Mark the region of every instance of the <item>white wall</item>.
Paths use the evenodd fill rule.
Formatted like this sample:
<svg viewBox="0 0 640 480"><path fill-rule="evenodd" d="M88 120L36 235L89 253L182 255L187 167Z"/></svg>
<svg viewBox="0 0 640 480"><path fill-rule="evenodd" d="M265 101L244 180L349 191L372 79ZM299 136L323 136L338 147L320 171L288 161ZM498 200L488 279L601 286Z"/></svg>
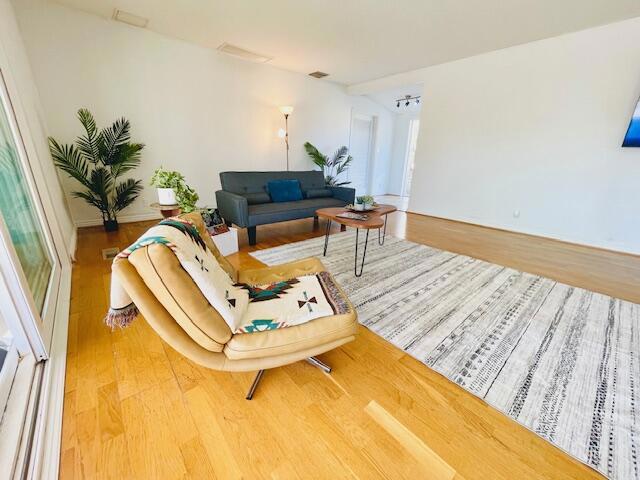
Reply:
<svg viewBox="0 0 640 480"><path fill-rule="evenodd" d="M327 154L348 143L351 109L378 116L380 124L392 122L392 113L366 98L349 96L343 87L298 74L230 58L217 52L116 22L106 20L53 4L29 0L16 0L17 13L52 135L59 140L70 141L81 132L75 114L78 108L87 106L94 114L101 126L120 116L126 116L132 123L133 140L146 143L142 166L132 174L147 184L154 169L161 165L183 172L187 180L200 194L202 205L215 205L214 191L219 188L219 172L227 170L285 170L285 152L282 139L277 137L277 130L285 125L277 105L292 105L296 108L290 118L291 170L310 169L314 166L304 153L303 142L310 141ZM121 214L121 220L143 218L151 213L148 205L155 200L155 192L148 186L138 201ZM99 218L96 210L76 199L71 199L72 216L79 226L93 223ZM385 175L391 147L391 129L386 128L378 139L376 164ZM78 186L65 178L64 185L67 193Z"/></svg>
<svg viewBox="0 0 640 480"><path fill-rule="evenodd" d="M423 106L410 209L415 212L535 234L623 251L640 253L640 149L624 149L620 146L640 91L640 22L639 18L490 53L398 76L398 82L424 81ZM515 209L520 211L519 219L512 216Z"/></svg>
<svg viewBox="0 0 640 480"><path fill-rule="evenodd" d="M50 157L47 141L47 127L40 103L40 99L34 81L12 6L9 0L0 0L0 67L6 83L28 157L29 166L37 184L39 192L51 225L52 234L61 254L65 250L72 256L75 243L75 230L63 193Z"/></svg>

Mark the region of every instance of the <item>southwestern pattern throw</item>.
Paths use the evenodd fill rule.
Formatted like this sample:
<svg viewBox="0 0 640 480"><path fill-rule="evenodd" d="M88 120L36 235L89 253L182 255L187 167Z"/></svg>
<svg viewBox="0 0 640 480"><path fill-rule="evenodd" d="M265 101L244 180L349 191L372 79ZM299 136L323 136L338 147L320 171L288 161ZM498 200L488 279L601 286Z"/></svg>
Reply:
<svg viewBox="0 0 640 480"><path fill-rule="evenodd" d="M118 258L126 258L138 249L153 244L165 245L173 251L182 266L208 301L221 315L233 333L252 333L297 325L322 317L343 313L346 303L342 295L326 272L315 275L308 275L268 285L234 284L229 276L222 268L199 234L197 229L191 222L178 218L168 218L150 229L132 245L119 254ZM137 316L138 310L127 293L120 284L117 277L112 276L111 287L111 306L105 320L110 327L125 327Z"/></svg>
<svg viewBox="0 0 640 480"><path fill-rule="evenodd" d="M640 405L636 402L640 393L640 305L559 283L545 278L390 237L382 247L370 242L363 277L355 278L353 274L353 231L332 235L324 263L356 307L360 323L581 461L608 476L617 479L640 479L637 455L640 447ZM272 265L323 253L323 237L252 253L257 259Z"/></svg>

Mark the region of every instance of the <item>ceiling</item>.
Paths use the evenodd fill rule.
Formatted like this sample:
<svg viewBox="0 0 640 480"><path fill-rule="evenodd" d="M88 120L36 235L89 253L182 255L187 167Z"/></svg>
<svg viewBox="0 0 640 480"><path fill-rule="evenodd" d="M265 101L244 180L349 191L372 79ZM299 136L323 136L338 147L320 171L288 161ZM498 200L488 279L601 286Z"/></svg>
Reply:
<svg viewBox="0 0 640 480"><path fill-rule="evenodd" d="M494 50L633 17L640 16L640 0L382 0L151 0L53 0L59 3L110 19L116 8L150 19L147 29L215 49L224 41L274 58L268 64L305 74L318 70L331 73L327 80L350 85Z"/></svg>

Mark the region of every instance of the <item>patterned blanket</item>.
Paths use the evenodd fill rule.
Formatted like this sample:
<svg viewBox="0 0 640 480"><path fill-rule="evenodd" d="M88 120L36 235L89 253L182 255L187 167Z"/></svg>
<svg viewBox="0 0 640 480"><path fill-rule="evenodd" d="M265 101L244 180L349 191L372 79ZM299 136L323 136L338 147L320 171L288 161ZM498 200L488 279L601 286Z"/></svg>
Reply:
<svg viewBox="0 0 640 480"><path fill-rule="evenodd" d="M251 285L235 283L218 263L213 254L207 247L194 224L181 218L173 217L164 220L150 229L133 244L119 254L117 258L126 258L138 249L153 244L162 244L171 249L184 269L201 291L212 307L218 311L233 333L251 333L297 325L322 317L348 312L349 306L327 272L303 276L269 285ZM116 277L112 275L110 308L105 321L111 328L128 326L138 314L137 308Z"/></svg>

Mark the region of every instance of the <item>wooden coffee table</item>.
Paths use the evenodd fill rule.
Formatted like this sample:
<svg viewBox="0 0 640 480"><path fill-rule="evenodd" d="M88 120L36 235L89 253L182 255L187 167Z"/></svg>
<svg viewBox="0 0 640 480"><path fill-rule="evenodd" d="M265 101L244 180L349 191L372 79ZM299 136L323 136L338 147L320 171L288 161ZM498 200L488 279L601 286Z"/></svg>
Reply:
<svg viewBox="0 0 640 480"><path fill-rule="evenodd" d="M355 212L364 214L369 217L365 220L358 220L338 217L338 215L348 211L344 208L339 207L318 209L316 215L327 219L323 256L326 256L328 246L329 234L332 222L345 226L356 228L356 238L354 262L354 273L356 277L360 277L363 271L366 255L369 233L371 229L378 229L378 244L383 246L386 236L386 232L387 218L388 214L397 211L396 206L379 204L374 211L366 212ZM366 231L365 243L359 273L358 270L358 250L359 230L364 228Z"/></svg>

